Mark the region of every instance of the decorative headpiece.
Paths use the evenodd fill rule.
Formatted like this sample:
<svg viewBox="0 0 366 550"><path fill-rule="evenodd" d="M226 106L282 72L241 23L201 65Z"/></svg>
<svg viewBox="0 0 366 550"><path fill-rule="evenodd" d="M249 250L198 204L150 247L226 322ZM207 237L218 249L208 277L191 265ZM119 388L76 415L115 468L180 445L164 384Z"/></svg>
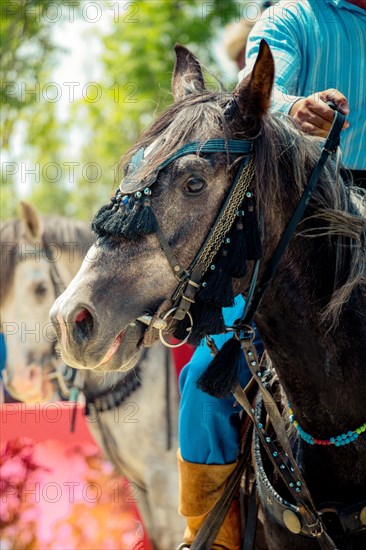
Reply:
<svg viewBox="0 0 366 550"><path fill-rule="evenodd" d="M254 210L254 199L251 185L254 172L254 159L250 156L252 143L248 140L235 140L213 139L206 142L191 142L180 148L146 177L142 179L138 177L144 162L148 162L144 149L140 149L132 158L126 175L109 204L102 207L92 221L92 228L100 236L122 236L128 239L134 239L157 232L159 226L151 205L152 194L151 187L163 169L179 158L192 153L203 154L219 152L244 156L229 195L230 204L224 204L215 227L214 238L208 238L191 266L184 273L189 276L198 265L202 266L198 289L192 300L191 311L194 321L194 325L190 335L189 342L196 346L207 333L216 334L224 331L224 325L221 308L233 305L234 295L231 281L232 277L240 278L246 274L246 260L257 260L261 255L261 245L259 228ZM182 320L174 334L178 337L188 334ZM181 279L180 296L184 296L187 278Z"/></svg>

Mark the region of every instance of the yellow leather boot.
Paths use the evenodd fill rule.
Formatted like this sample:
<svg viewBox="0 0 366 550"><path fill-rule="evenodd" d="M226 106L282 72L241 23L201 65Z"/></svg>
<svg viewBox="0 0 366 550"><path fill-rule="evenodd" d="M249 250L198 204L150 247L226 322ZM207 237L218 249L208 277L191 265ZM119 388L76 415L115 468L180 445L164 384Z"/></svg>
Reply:
<svg viewBox="0 0 366 550"><path fill-rule="evenodd" d="M227 479L235 468L236 463L221 465L210 465L187 462L182 457L178 450L179 484L180 501L179 506L179 512L187 521L187 526L183 537L184 543L179 548L184 548L185 543L189 547L206 517L223 493ZM240 518L240 510L238 498L234 498L213 545L211 550L240 550L241 537Z"/></svg>

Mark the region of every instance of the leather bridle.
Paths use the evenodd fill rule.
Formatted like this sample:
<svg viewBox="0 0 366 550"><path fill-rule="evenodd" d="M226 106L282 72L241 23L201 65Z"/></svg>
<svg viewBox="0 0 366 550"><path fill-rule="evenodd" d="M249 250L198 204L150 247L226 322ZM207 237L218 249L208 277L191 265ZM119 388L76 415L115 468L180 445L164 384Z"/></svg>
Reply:
<svg viewBox="0 0 366 550"><path fill-rule="evenodd" d="M205 142L192 142L182 147L158 167L156 171L142 182L142 187L150 186L155 182L160 171L177 159L189 154L197 153L204 154L221 152L232 155L240 155L242 159L239 168L222 207L204 242L188 268L184 268L176 256L156 217L156 235L166 258L175 276L179 283L171 298L172 308L161 318L150 316L144 316L136 319L144 324L151 325L159 331L159 337L163 344L169 347L178 347L184 344L188 339L193 326L193 319L189 311L191 306L195 301L195 296L201 285L203 277L210 267L213 259L221 247L224 239L232 226L239 208L254 177L254 157L252 152L253 144L252 140L234 140L212 139ZM187 337L177 344L172 344L164 339L163 332L172 321L182 321L187 315L192 325L187 330ZM120 187L122 193L128 192L130 180L134 182L133 175L123 180Z"/></svg>
<svg viewBox="0 0 366 550"><path fill-rule="evenodd" d="M203 153L224 152L244 155L242 162L225 200L203 244L188 269L182 267L160 226L156 219L157 230L156 236L172 270L179 283L171 298L172 308L161 318L154 316L144 316L136 319L159 330L160 341L169 347L178 347L187 341L193 326L193 320L189 311L202 282L203 277L210 265L213 258L222 245L223 239L232 225L237 211L254 176L253 140L233 140L213 139L205 143L193 142L182 147L164 162L150 175L141 182L141 189L146 185L151 186L156 180L160 171L180 157L196 152ZM334 121L328 137L298 205L271 259L268 263L260 284L258 285L259 259L254 265L245 308L242 318L236 322L236 329L250 325L266 291L281 260L290 240L303 216L329 155L335 153L339 144L339 137L345 118L342 113L335 111ZM183 341L172 346L165 340L163 333L173 320L181 322L187 314L190 318L191 327L187 329L187 336ZM136 183L132 176L123 179L120 188L121 192L127 192L130 179ZM335 108L333 104L329 103L331 107Z"/></svg>
<svg viewBox="0 0 366 550"><path fill-rule="evenodd" d="M260 284L256 285L256 276L252 277L250 291L242 317L234 323L233 331L241 344L248 367L259 390L256 408L252 405L245 390L239 384L234 392L235 399L241 404L254 426L256 477L262 504L277 521L291 532L315 539L323 550L336 550L337 546L326 528L326 514L330 511L337 519L343 534L349 535L366 533L366 502L362 501L346 508L332 503L325 509L318 510L294 457L281 414L266 382L265 374L253 343L254 333L250 325L286 249L290 240L303 216L329 155L336 153L339 143L339 137L345 118L341 113L336 112L330 132L320 156L298 205L271 259L268 263ZM278 495L266 475L262 464L261 449L265 451L277 475L281 478L296 504L292 505ZM274 431L274 437L267 432L262 410L263 404ZM245 549L251 549L254 543L253 532L244 535ZM191 549L205 548L198 536ZM248 525L253 524L252 519L248 518Z"/></svg>

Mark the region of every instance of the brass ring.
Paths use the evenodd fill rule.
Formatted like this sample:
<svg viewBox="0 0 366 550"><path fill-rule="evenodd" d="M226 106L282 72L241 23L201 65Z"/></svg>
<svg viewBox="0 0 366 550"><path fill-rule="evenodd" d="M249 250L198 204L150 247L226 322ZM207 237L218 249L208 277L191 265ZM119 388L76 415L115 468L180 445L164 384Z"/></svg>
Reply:
<svg viewBox="0 0 366 550"><path fill-rule="evenodd" d="M187 330L188 333L186 337L181 341L176 344L171 344L164 339L163 330L164 329L159 329L158 331L159 335L159 338L163 345L169 348L178 348L185 344L188 340L193 327L193 319L191 313L187 310L186 314L189 318L191 325ZM164 316L163 315L163 320L166 320L171 314L177 310L177 308L175 307L166 312Z"/></svg>

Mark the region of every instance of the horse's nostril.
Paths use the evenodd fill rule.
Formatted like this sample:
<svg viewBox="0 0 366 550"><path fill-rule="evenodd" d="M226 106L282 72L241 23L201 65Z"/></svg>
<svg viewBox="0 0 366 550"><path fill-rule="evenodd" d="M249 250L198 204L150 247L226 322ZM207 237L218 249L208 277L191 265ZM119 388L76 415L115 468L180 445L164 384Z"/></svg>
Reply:
<svg viewBox="0 0 366 550"><path fill-rule="evenodd" d="M93 331L94 321L93 323L93 318L91 314L87 309L83 308L83 309L79 311L75 318L76 333L78 337L83 340L90 339L92 335Z"/></svg>
<svg viewBox="0 0 366 550"><path fill-rule="evenodd" d="M80 323L86 319L90 314L89 313L86 309L82 309L78 314L75 319L75 322Z"/></svg>

